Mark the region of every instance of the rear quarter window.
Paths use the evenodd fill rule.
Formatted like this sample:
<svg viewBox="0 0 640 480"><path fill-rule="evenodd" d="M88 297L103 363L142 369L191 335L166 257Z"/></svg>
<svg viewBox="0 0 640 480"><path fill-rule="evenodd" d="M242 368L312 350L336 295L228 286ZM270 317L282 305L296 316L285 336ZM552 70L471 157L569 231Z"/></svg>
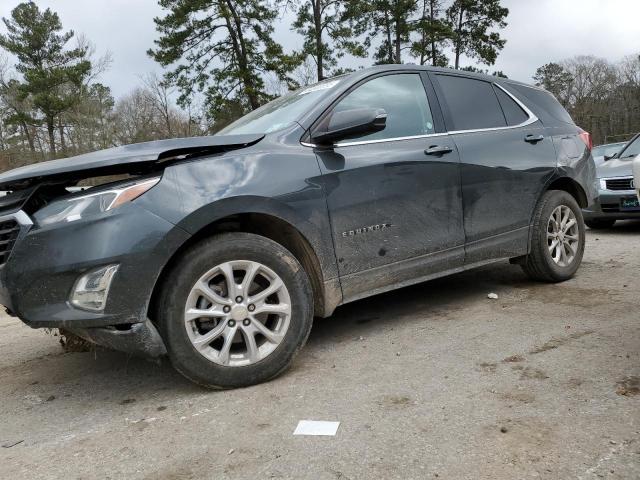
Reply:
<svg viewBox="0 0 640 480"><path fill-rule="evenodd" d="M515 90L519 97L525 96L524 102L546 124L558 122L575 125L570 115L552 94L544 90L523 85L513 84L507 84L506 87Z"/></svg>
<svg viewBox="0 0 640 480"><path fill-rule="evenodd" d="M506 93L500 87L495 87L495 91L509 126L514 126L519 125L527 121L529 117L525 111Z"/></svg>

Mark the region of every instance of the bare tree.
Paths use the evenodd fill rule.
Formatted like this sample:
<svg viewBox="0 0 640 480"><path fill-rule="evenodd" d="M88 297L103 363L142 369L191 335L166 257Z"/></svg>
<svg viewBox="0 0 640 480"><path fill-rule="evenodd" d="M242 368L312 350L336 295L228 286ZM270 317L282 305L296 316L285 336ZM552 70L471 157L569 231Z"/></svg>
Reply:
<svg viewBox="0 0 640 480"><path fill-rule="evenodd" d="M568 109L576 123L590 131L596 143L625 140L640 130L640 55L626 57L616 64L605 59L589 56L577 56L556 64L547 64L538 69L534 78L538 84L548 89L558 97Z"/></svg>
<svg viewBox="0 0 640 480"><path fill-rule="evenodd" d="M151 97L151 101L157 115L161 118L164 125L166 137L170 137L174 136L173 128L174 118L178 115L172 105L171 98L175 92L175 89L169 87L166 81L162 79L155 73L149 73L141 79L143 84L146 88L147 92Z"/></svg>

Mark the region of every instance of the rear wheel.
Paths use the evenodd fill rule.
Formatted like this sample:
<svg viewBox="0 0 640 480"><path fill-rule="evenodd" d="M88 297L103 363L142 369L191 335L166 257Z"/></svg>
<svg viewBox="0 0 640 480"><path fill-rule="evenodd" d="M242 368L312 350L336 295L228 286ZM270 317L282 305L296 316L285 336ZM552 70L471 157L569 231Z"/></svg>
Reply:
<svg viewBox="0 0 640 480"><path fill-rule="evenodd" d="M533 279L550 282L559 282L569 279L574 275L581 263L584 251L585 237L585 228L581 210L576 201L570 194L564 191L551 190L545 193L536 208L534 215L533 229L531 237L531 250L522 266L526 274Z"/></svg>
<svg viewBox="0 0 640 480"><path fill-rule="evenodd" d="M161 294L157 315L160 328L172 363L177 370L192 381L210 388L230 388L246 386L269 380L285 370L306 341L312 325L312 295L309 279L297 259L281 245L261 236L244 233L226 233L203 241L188 250L168 276Z"/></svg>
<svg viewBox="0 0 640 480"><path fill-rule="evenodd" d="M588 219L590 220L585 220L585 224L591 229L607 229L613 227L616 221L615 219Z"/></svg>

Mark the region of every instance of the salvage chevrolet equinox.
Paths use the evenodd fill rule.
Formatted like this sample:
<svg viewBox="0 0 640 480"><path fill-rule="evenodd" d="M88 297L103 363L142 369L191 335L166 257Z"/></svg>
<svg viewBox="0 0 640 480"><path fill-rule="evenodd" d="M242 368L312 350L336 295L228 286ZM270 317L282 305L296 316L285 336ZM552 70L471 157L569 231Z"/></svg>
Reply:
<svg viewBox="0 0 640 480"><path fill-rule="evenodd" d="M141 143L19 168L0 175L0 189L8 192L0 201L0 303L32 328L60 327L100 345L154 357L168 356L174 367L190 380L207 387L232 388L269 380L285 370L308 338L314 317L329 317L337 306L368 296L505 259L521 266L530 278L555 283L572 277L582 261L585 230L581 209L593 204L597 191L589 134L579 129L556 99L546 91L507 79L426 67L400 65L380 66L317 83L266 104L212 136ZM79 182L117 175L119 179L78 192Z"/></svg>

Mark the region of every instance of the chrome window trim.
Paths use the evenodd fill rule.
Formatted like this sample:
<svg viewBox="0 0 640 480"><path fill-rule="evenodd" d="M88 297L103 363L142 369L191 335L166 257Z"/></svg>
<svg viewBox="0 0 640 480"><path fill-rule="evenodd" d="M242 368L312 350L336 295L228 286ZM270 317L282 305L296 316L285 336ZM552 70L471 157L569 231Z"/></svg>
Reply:
<svg viewBox="0 0 640 480"><path fill-rule="evenodd" d="M382 143L406 140L443 136L448 135L448 133L434 133L432 134L427 134L410 136L389 138L364 141L349 142L339 143L332 146L335 147L340 147L361 145L370 144ZM305 142L301 142L302 145L309 147L317 147L318 145L310 143Z"/></svg>
<svg viewBox="0 0 640 480"><path fill-rule="evenodd" d="M516 125L500 127L483 128L462 130L452 130L447 133L453 135L456 134L462 134L497 131L520 128L533 124L539 120L537 116L523 103L517 98L503 87L496 83L492 83L492 85L496 86L506 94L519 105L527 115L528 119L521 123Z"/></svg>
<svg viewBox="0 0 640 480"><path fill-rule="evenodd" d="M506 130L520 128L533 124L539 120L537 116L523 103L516 97L500 85L496 83L491 84L499 88L518 104L528 116L529 118L523 122L517 125L510 126L486 128L462 130L454 130L446 132L402 137L396 137L381 139L339 143L333 145L333 148L364 145L391 142L416 139L425 138L436 137L448 135L465 134L486 132ZM320 146L307 142L301 142L302 146L315 148Z"/></svg>

